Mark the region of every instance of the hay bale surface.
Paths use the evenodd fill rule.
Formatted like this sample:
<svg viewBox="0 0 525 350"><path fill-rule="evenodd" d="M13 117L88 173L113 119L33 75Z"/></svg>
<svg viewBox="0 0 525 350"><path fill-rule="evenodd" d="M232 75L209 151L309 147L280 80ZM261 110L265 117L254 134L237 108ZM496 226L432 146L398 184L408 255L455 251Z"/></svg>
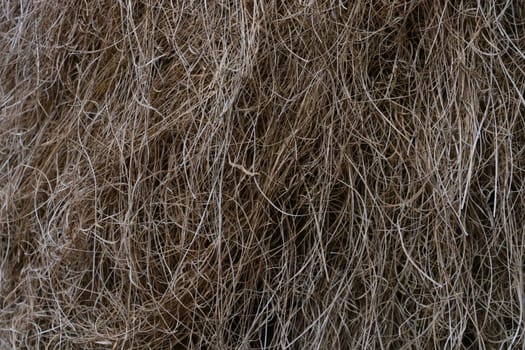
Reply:
<svg viewBox="0 0 525 350"><path fill-rule="evenodd" d="M517 349L525 345L524 253L525 249L525 4L522 0L356 1L155 1L3 0L0 11L0 348L143 349L361 349Z"/></svg>

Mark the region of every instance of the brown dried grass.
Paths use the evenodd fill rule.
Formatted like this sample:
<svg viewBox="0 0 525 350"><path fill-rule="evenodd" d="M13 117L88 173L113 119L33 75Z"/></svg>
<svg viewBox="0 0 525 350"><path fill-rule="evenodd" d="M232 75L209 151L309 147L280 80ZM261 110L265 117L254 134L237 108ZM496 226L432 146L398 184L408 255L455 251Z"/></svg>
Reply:
<svg viewBox="0 0 525 350"><path fill-rule="evenodd" d="M271 348L314 349L474 349L519 348L525 346L524 266L525 238L525 4L522 0L356 1L68 1L0 1L0 348L222 349Z"/></svg>

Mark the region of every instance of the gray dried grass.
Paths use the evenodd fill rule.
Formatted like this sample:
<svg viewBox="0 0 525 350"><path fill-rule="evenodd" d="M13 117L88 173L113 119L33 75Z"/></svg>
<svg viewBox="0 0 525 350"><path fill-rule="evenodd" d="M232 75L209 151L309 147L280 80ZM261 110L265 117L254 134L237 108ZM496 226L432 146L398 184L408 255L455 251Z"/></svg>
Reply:
<svg viewBox="0 0 525 350"><path fill-rule="evenodd" d="M471 349L522 348L525 343L525 293L524 289L525 215L525 4L522 0L334 1L57 1L5 0L0 2L0 280L0 345L7 348L222 349L271 348L314 349Z"/></svg>

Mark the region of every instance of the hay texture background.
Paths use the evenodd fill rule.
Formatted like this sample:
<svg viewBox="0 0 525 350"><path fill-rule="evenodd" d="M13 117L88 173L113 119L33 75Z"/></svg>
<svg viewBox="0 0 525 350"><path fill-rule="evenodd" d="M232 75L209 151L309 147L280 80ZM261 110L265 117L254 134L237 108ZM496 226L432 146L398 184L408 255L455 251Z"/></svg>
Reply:
<svg viewBox="0 0 525 350"><path fill-rule="evenodd" d="M2 0L0 10L0 349L27 349L522 349L525 343L524 253L525 249L525 1L517 0L206 1Z"/></svg>

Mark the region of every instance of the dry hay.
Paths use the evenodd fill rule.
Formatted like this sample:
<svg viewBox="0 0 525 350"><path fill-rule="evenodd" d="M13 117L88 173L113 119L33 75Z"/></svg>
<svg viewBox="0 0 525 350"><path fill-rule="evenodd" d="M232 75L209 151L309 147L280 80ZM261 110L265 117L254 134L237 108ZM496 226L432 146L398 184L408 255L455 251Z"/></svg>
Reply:
<svg viewBox="0 0 525 350"><path fill-rule="evenodd" d="M3 0L0 9L0 348L228 349L267 348L316 349L484 349L521 348L525 343L524 253L525 249L525 3L521 0L218 1L79 1Z"/></svg>

